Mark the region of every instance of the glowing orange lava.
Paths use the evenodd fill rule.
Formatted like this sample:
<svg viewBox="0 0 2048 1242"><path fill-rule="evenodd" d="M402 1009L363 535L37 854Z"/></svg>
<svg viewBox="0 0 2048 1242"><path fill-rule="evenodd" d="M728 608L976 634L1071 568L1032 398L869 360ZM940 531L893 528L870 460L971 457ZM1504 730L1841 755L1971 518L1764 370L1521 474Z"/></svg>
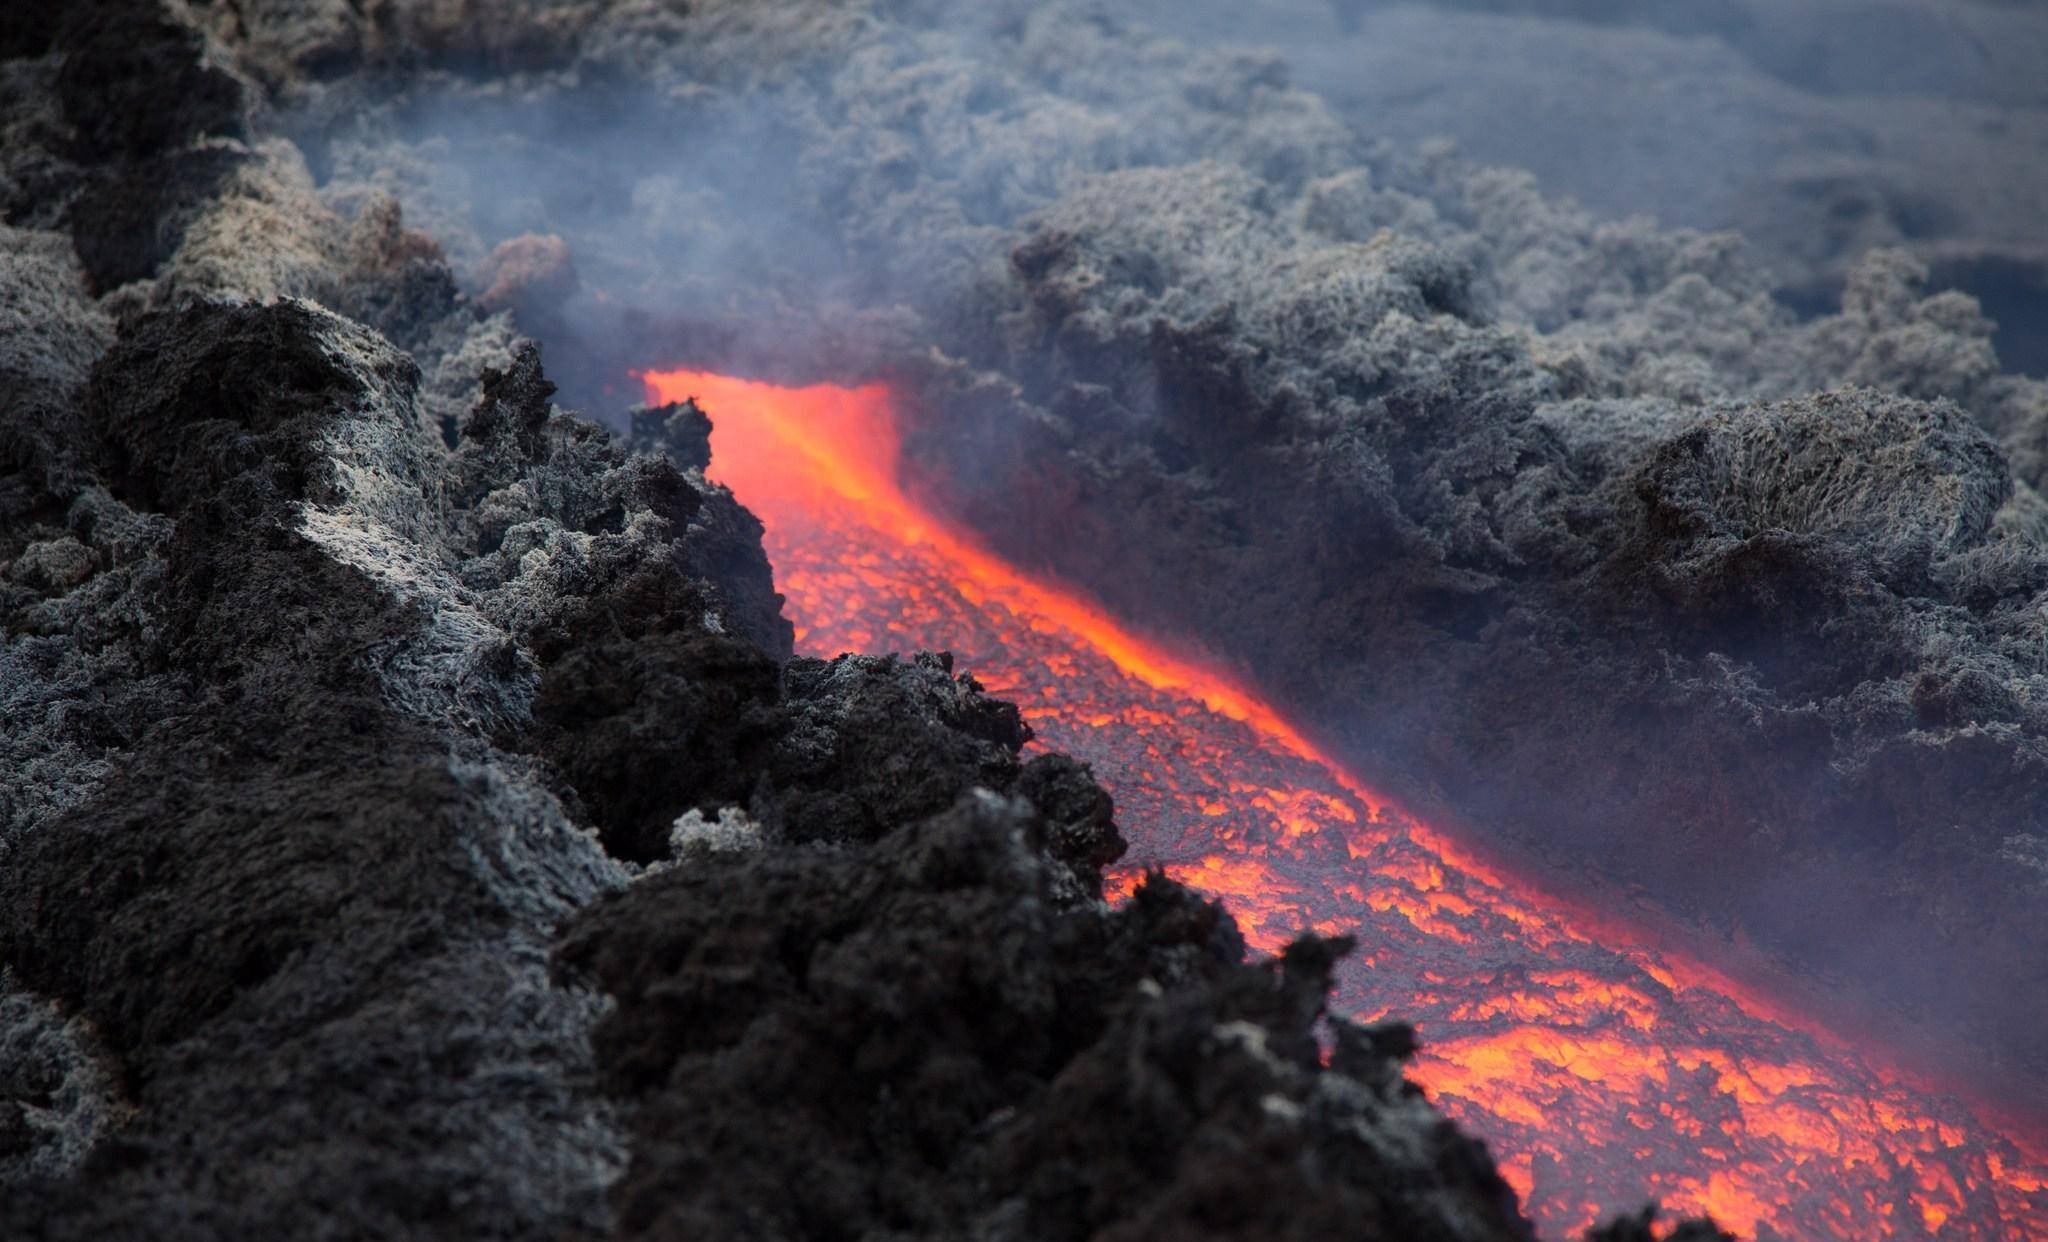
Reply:
<svg viewBox="0 0 2048 1242"><path fill-rule="evenodd" d="M1449 1114L1485 1138L1545 1236L1564 1237L1651 1194L1679 1212L1707 1212L1736 1231L1806 1238L2048 1238L2048 1160L1999 1134L1956 1099L1922 1087L1719 975L1487 866L1372 792L1232 679L1132 634L1075 594L1010 566L908 496L898 482L891 394L884 386L790 388L678 370L643 376L656 401L697 399L715 420L713 474L757 515L803 652L952 649L993 692L1016 701L1044 744L1086 759L1115 798L1132 857L1109 887L1123 893L1152 864L1228 904L1256 948L1272 952L1301 931L1353 934L1361 947L1341 970L1335 1005L1366 1020L1397 1016L1416 1023L1425 1045L1411 1072Z"/></svg>

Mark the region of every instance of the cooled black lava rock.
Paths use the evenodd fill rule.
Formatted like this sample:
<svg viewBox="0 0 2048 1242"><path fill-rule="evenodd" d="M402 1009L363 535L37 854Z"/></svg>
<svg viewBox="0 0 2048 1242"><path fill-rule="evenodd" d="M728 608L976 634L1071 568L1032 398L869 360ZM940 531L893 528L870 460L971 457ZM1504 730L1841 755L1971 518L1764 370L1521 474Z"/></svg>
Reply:
<svg viewBox="0 0 2048 1242"><path fill-rule="evenodd" d="M95 174L65 210L64 225L72 232L80 260L94 288L102 292L151 275L176 252L191 218L210 203L228 177L248 159L243 153L223 147L202 147L171 152Z"/></svg>
<svg viewBox="0 0 2048 1242"><path fill-rule="evenodd" d="M545 670L534 704L535 717L546 735L541 743L576 790L611 854L640 863L666 856L671 824L690 807L745 805L762 775L762 756L781 729L777 667L758 647L727 636L697 631L583 645L568 650Z"/></svg>
<svg viewBox="0 0 2048 1242"><path fill-rule="evenodd" d="M1391 1058L1350 1037L1343 1069L1323 1069L1314 1033L1337 947L1304 941L1281 962L1249 967L1229 918L1176 885L1154 877L1122 911L1061 906L1031 806L979 791L935 818L903 826L862 851L741 851L698 857L593 907L572 927L557 957L569 977L592 977L620 1001L596 1034L610 1089L625 1103L639 1142L618 1193L620 1234L637 1238L884 1236L1018 1238L1528 1238L1511 1193L1478 1147L1432 1116Z"/></svg>
<svg viewBox="0 0 2048 1242"><path fill-rule="evenodd" d="M1040 754L1023 765L1015 791L1034 805L1045 819L1047 852L1070 867L1084 886L1092 891L1102 883L1102 869L1122 856L1127 844L1115 826L1113 801L1095 781L1087 766L1059 753Z"/></svg>
<svg viewBox="0 0 2048 1242"><path fill-rule="evenodd" d="M375 492L385 521L432 530L428 498L408 475L433 448L413 409L416 367L366 331L305 304L200 305L145 318L97 364L77 411L26 447L45 463L76 453L104 474L69 473L59 514L85 555L81 575L41 553L40 591L7 599L7 650L19 693L68 697L68 711L9 715L10 743L59 784L56 803L12 819L0 844L0 945L9 983L91 1021L87 1055L111 1064L103 1112L133 1119L8 1191L8 1226L26 1236L206 1238L299 1233L315 1210L322 1230L358 1236L428 1236L455 1227L507 1235L602 1217L600 1173L612 1155L599 1112L571 1086L589 1007L520 968L558 915L618 877L514 762L433 710L378 657L418 642L427 615L390 581L378 524L346 516ZM518 1087L479 1080L476 1066L493 1065ZM466 1207L455 1187L493 1186Z"/></svg>
<svg viewBox="0 0 2048 1242"><path fill-rule="evenodd" d="M240 131L244 104L239 84L219 67L206 63L201 33L172 17L158 0L119 0L75 8L60 24L55 37L64 58L55 86L74 131L79 153L89 160L146 158L174 150L203 135L221 135Z"/></svg>
<svg viewBox="0 0 2048 1242"><path fill-rule="evenodd" d="M711 462L711 421L699 407L692 401L649 408L637 408L630 413L629 434L635 446L665 453L679 468L705 470Z"/></svg>
<svg viewBox="0 0 2048 1242"><path fill-rule="evenodd" d="M1014 705L984 697L971 676L953 677L950 655L919 654L906 664L893 657L845 656L831 661L796 659L784 671L790 724L775 753L773 769L779 795L776 826L794 840L875 840L906 821L933 815L952 803L963 789L978 785L1008 791L1018 779L1017 752L1030 735Z"/></svg>
<svg viewBox="0 0 2048 1242"><path fill-rule="evenodd" d="M544 661L595 642L636 640L683 629L729 631L775 658L787 658L793 635L774 591L757 520L697 475L685 476L668 458L629 454L592 423L560 414L550 403L556 389L542 371L538 346L519 345L506 369L486 368L480 397L458 424L449 487L462 512L460 537L465 548L516 575L534 505L543 503L589 542L563 587L583 602L539 617L524 635ZM641 534L630 528L632 516L643 512L657 523L645 532L670 550L666 566L640 555Z"/></svg>
<svg viewBox="0 0 2048 1242"><path fill-rule="evenodd" d="M313 497L322 435L336 420L340 405L370 396L359 377L330 353L331 320L309 307L286 305L270 307L211 306L195 313L151 315L123 338L96 371L83 399L96 470L118 498L136 508L179 516L212 509L214 522L284 522L283 506ZM408 397L419 375L410 361L383 348L379 379ZM358 349L373 348L369 334L360 332Z"/></svg>

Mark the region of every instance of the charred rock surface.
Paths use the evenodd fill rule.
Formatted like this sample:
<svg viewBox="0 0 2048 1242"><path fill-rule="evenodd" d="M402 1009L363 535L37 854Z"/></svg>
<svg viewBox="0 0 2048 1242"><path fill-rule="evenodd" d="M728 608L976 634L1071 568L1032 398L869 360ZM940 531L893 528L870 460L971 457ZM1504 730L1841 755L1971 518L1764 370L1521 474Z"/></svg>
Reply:
<svg viewBox="0 0 2048 1242"><path fill-rule="evenodd" d="M971 676L953 677L950 656L920 654L906 667L891 657L843 657L834 661L798 660L785 673L791 718L774 767L786 791L780 809L783 830L797 840L875 839L897 824L938 813L968 787L1012 788L1021 776L1016 754L1029 735L1013 705L983 698Z"/></svg>
<svg viewBox="0 0 2048 1242"><path fill-rule="evenodd" d="M183 147L202 136L235 133L241 129L244 102L238 82L220 67L208 63L203 34L150 0L119 0L112 4L67 8L53 35L63 59L56 75L57 94L71 127L76 151L88 160L138 160Z"/></svg>
<svg viewBox="0 0 2048 1242"><path fill-rule="evenodd" d="M556 959L568 977L592 977L620 1002L596 1030L608 1088L628 1106L638 1144L618 1194L620 1234L642 1238L872 1236L1298 1238L1327 1237L1526 1238L1510 1192L1481 1151L1432 1114L1398 1071L1406 1032L1335 1023L1337 1051L1325 1070L1314 1030L1340 943L1301 941L1281 962L1249 965L1229 917L1167 881L1151 879L1121 911L1066 898L1031 804L978 790L938 817L905 825L862 851L746 850L701 857L593 906L570 928Z"/></svg>
<svg viewBox="0 0 2048 1242"><path fill-rule="evenodd" d="M79 259L97 292L150 275L176 250L192 220L207 206L243 157L231 140L242 133L243 84L208 57L203 34L147 0L127 0L104 6L24 6L10 17L10 38L22 41L6 67L24 93L11 101L16 130L9 142L13 192L6 208L10 223L45 222L57 214L75 238Z"/></svg>
<svg viewBox="0 0 2048 1242"><path fill-rule="evenodd" d="M539 1221L602 1220L601 1176L618 1154L601 1109L570 1086L593 1004L532 974L552 920L620 877L517 762L410 704L376 656L417 642L426 614L363 565L333 554L334 520L370 486L383 490L391 519L425 521L412 362L366 331L304 303L261 306L200 305L144 317L97 362L76 403L19 446L14 483L39 501L9 531L10 551L71 540L77 568L53 575L51 555L8 602L8 647L27 675L14 684L47 709L8 717L12 744L67 791L62 803L12 817L4 843L4 952L15 1004L63 1016L92 1037L77 1059L105 1066L106 1100L73 1111L76 1126L119 1113L133 1121L89 1144L58 1128L27 1154L36 1177L8 1189L8 1225L29 1235L224 1237L298 1232L309 1203L329 1204L326 1229L414 1237L452 1219L458 1186L492 1186L465 1215L479 1228L517 1232Z"/></svg>

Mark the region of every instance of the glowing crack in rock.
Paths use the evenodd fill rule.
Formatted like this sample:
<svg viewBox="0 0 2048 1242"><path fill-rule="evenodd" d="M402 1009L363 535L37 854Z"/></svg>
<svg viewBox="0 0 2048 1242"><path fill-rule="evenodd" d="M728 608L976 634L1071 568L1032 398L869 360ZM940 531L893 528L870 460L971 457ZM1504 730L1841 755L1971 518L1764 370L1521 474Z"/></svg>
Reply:
<svg viewBox="0 0 2048 1242"><path fill-rule="evenodd" d="M882 385L787 388L700 372L656 371L642 376L656 401L698 400L714 420L712 473L765 523L767 548L802 653L948 649L992 692L1017 702L1041 744L1085 759L1112 794L1132 851L1109 885L1119 895L1150 865L1227 904L1255 948L1272 953L1302 931L1355 936L1360 947L1342 968L1332 1008L1370 1021L1395 1016L1416 1024L1424 1046L1410 1073L1457 1122L1484 1138L1544 1235L1562 1238L1652 1195L1679 1213L1708 1213L1737 1232L1807 1237L2048 1238L2048 1158L1997 1132L1955 1098L1927 1088L1710 970L1654 948L1489 866L1375 794L1229 677L1133 634L1074 592L1008 565L899 487L891 391Z"/></svg>

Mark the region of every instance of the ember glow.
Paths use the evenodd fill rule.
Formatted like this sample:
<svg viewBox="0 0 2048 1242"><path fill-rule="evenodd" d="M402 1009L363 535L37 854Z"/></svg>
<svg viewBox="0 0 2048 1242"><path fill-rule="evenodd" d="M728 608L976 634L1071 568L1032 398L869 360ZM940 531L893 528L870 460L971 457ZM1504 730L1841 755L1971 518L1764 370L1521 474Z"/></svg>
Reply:
<svg viewBox="0 0 2048 1242"><path fill-rule="evenodd" d="M1489 866L1374 793L1228 676L1129 632L1079 595L1002 562L899 486L891 394L885 386L787 388L692 371L644 374L656 401L696 398L715 421L713 474L765 523L769 555L802 653L951 649L991 691L1019 703L1042 744L1088 760L1115 800L1132 852L1111 885L1126 892L1149 865L1227 903L1255 947L1271 953L1302 931L1356 936L1360 947L1341 971L1335 1007L1369 1021L1396 1016L1416 1024L1425 1047L1410 1073L1453 1118L1486 1140L1544 1236L1562 1239L1648 1195L1751 1236L1985 1238L2048 1237L2048 1156L2000 1134L1954 1097L1925 1088L1760 995Z"/></svg>

